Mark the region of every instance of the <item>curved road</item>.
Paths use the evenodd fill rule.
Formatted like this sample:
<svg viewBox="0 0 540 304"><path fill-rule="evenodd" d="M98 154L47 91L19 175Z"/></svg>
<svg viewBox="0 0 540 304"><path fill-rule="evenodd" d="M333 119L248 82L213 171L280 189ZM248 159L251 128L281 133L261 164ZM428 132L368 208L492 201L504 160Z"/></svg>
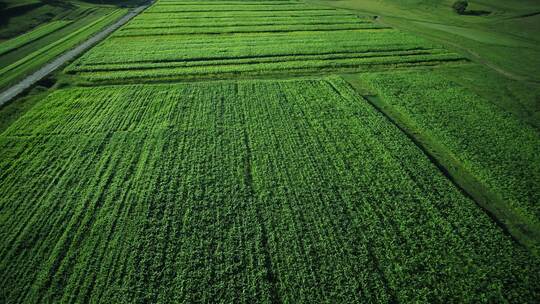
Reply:
<svg viewBox="0 0 540 304"><path fill-rule="evenodd" d="M151 4L147 5L141 6L134 9L129 12L113 24L93 36L81 44L63 54L30 75L26 77L18 83L8 88L0 94L0 107L46 76L67 62L73 59L84 52L91 47L105 38L110 34L126 23L145 9Z"/></svg>

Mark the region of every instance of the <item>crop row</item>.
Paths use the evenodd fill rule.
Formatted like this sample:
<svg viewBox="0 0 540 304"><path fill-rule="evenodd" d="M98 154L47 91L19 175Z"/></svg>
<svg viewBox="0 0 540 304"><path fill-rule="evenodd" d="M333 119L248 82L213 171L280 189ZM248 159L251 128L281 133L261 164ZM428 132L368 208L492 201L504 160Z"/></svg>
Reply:
<svg viewBox="0 0 540 304"><path fill-rule="evenodd" d="M126 38L122 37L113 37L107 40L86 57L93 58L99 53L104 53L107 49L112 50L122 44L127 52L136 52L140 50L147 44L152 44L146 47L148 51L139 55L169 52L176 50L182 50L176 57L180 58L185 51L192 54L197 52L201 53L200 46L211 49L222 48L225 52L229 49L242 48L246 49L245 53L250 53L253 48L275 52L283 47L293 50L297 48L310 49L301 45L309 46L313 44L324 45L328 48L332 45L339 47L346 45L352 47L371 46L379 46L390 45L389 49L396 45L415 45L419 47L431 47L435 46L422 39L393 30L343 30L339 31L325 32L307 31L291 33L245 33L226 35L199 35L177 36L155 36L133 37ZM294 44L296 48L289 47L288 44ZM115 58L119 58L114 54L110 54Z"/></svg>
<svg viewBox="0 0 540 304"><path fill-rule="evenodd" d="M350 14L335 14L313 15L278 15L274 16L270 15L257 15L253 16L247 15L238 16L224 15L214 16L214 14L210 15L197 16L187 15L172 15L162 16L142 15L130 22L128 26L136 25L153 24L157 25L166 23L184 25L182 24L202 25L216 23L224 23L233 21L252 22L258 21L262 22L277 21L275 22L296 21L309 21L320 20L353 21L365 22L369 20L364 17L360 17Z"/></svg>
<svg viewBox="0 0 540 304"><path fill-rule="evenodd" d="M161 8L172 6L179 7L198 7L205 6L203 7L212 6L257 6L266 5L277 6L282 5L289 6L293 6L306 5L299 1L236 1L175 1L160 1L157 6Z"/></svg>
<svg viewBox="0 0 540 304"><path fill-rule="evenodd" d="M0 43L0 55L7 53L19 48L54 32L64 27L70 23L69 21L53 21L34 29L31 31L18 36L14 38Z"/></svg>
<svg viewBox="0 0 540 304"><path fill-rule="evenodd" d="M192 36L183 38L175 37L140 37L131 39L121 38L108 39L75 62L70 68L107 64L154 62L163 62L203 60L274 56L311 55L339 53L353 53L423 49L431 49L435 48L421 39L395 31L376 32L368 33L356 31L342 31L333 33L325 32L308 32L291 35L284 33L268 33L233 35L225 37L210 37Z"/></svg>
<svg viewBox="0 0 540 304"><path fill-rule="evenodd" d="M170 21L157 17L150 10L144 12L102 43L69 66L66 71L77 74L87 80L98 82L116 82L147 79L208 77L213 75L252 74L295 72L300 73L391 66L435 65L447 62L465 61L462 56L445 51L423 39L392 29L384 28L365 17L360 17L338 10L325 11L326 16L297 15L273 15L276 11L268 10L259 16L247 14L234 19L229 16L229 12L216 13L218 19L211 19L212 15L205 14L199 19L196 14L184 20L181 15L168 14ZM214 5L200 5L197 7L221 7ZM159 1L153 8L160 6ZM183 8L187 5L177 5Z"/></svg>
<svg viewBox="0 0 540 304"><path fill-rule="evenodd" d="M532 302L538 296L539 264L513 242L472 202L461 194L406 137L337 78L317 80L220 82L192 84L119 86L56 90L0 135L0 210L0 288L6 303L68 302L84 299L90 302L306 302L478 302L487 301Z"/></svg>
<svg viewBox="0 0 540 304"><path fill-rule="evenodd" d="M412 48L408 49L391 50L385 49L380 50L372 49L361 52L344 52L312 54L272 55L240 57L202 58L193 58L176 61L150 62L116 63L79 66L66 69L66 72L71 73L109 71L132 70L152 69L181 67L212 66L265 63L293 61L316 60L329 60L353 58L387 57L400 56L431 55L449 53L445 50L434 49L428 50Z"/></svg>
<svg viewBox="0 0 540 304"><path fill-rule="evenodd" d="M186 5L190 6L211 5L259 5L264 4L269 5L267 4L276 5L288 5L295 4L297 5L303 2L299 1L284 1L280 0L266 1L257 1L241 0L237 1L221 0L215 0L213 1L159 1L159 6L165 6L170 5L177 6Z"/></svg>
<svg viewBox="0 0 540 304"><path fill-rule="evenodd" d="M208 19L231 18L252 18L261 17L261 18L296 17L336 16L337 17L355 15L348 12L338 11L316 11L254 11L216 12L187 12L165 13L153 13L145 11L133 20L143 20L147 21L168 19L172 22L175 22L179 20L190 19Z"/></svg>
<svg viewBox="0 0 540 304"><path fill-rule="evenodd" d="M217 21L223 21L227 19L233 19L237 21L259 20L264 21L272 20L295 19L315 19L313 18L327 19L332 17L338 20L369 20L369 16L361 16L348 12L340 11L324 12L320 13L314 12L308 12L304 13L295 11L291 12L275 11L268 11L266 12L226 12L198 13L190 12L186 13L154 14L145 12L130 22L130 24L139 23L159 23L167 20L173 24L183 23L198 24L208 24Z"/></svg>
<svg viewBox="0 0 540 304"><path fill-rule="evenodd" d="M331 24L337 25L342 24L349 24L370 23L370 21L348 16L342 17L329 16L319 17L313 17L293 17L279 18L275 17L267 18L243 18L239 21L237 18L225 19L193 19L177 21L172 21L165 19L154 20L150 22L145 20L137 20L122 28L125 30L160 28L169 28L182 27L189 28L226 26L226 27L254 25L258 26L279 25L294 25L298 24L308 25Z"/></svg>
<svg viewBox="0 0 540 304"><path fill-rule="evenodd" d="M313 56L331 54L354 54L384 52L396 52L414 50L427 50L436 53L436 49L423 48L416 45L388 45L384 46L380 45L360 45L352 42L349 46L346 42L338 47L333 47L325 43L315 43L302 47L296 43L291 43L282 49L274 48L265 48L262 46L258 48L232 47L220 50L220 46L208 48L206 53L202 53L197 50L192 49L179 54L166 50L146 54L146 56L135 57L127 56L124 58L111 58L107 61L102 59L98 62L87 61L83 60L75 64L78 66L91 66L109 64L121 64L157 62L208 61L206 60L229 59L258 58L265 57L304 56L312 55Z"/></svg>
<svg viewBox="0 0 540 304"><path fill-rule="evenodd" d="M130 37L145 36L168 35L212 34L252 33L262 32L266 33L279 32L315 31L357 30L360 29L385 29L386 27L370 22L363 23L359 22L343 23L296 23L292 22L283 24L278 23L270 24L262 22L258 25L241 24L228 26L188 27L182 27L176 26L152 28L133 28L127 27L115 33L115 37Z"/></svg>
<svg viewBox="0 0 540 304"><path fill-rule="evenodd" d="M525 124L515 117L503 111L489 101L448 80L443 75L435 73L425 74L412 72L410 73L400 73L367 75L362 76L380 96L382 100L404 116L413 126L445 146L467 169L471 173L492 191L504 199L516 212L536 225L540 224L540 161L540 137L537 130Z"/></svg>
<svg viewBox="0 0 540 304"><path fill-rule="evenodd" d="M227 76L231 75L244 74L254 75L267 73L271 74L292 72L305 73L319 73L323 71L358 69L365 70L376 68L386 69L390 67L425 65L437 65L454 62L461 63L465 62L462 56L451 53L443 53L439 54L419 55L408 55L368 56L364 55L354 58L347 58L316 56L312 58L299 59L295 58L288 61L280 58L276 60L268 62L264 60L253 60L243 63L230 64L226 62L215 65L205 65L182 67L167 67L127 70L114 70L98 72L83 72L78 75L91 82L116 82L137 79L146 79L172 78L176 79L201 77L205 78L218 75Z"/></svg>
<svg viewBox="0 0 540 304"><path fill-rule="evenodd" d="M237 12L244 11L248 12L267 11L337 11L336 9L330 8L316 8L302 4L276 5L267 5L263 4L259 5L218 5L201 5L163 6L158 4L147 9L147 13L173 13L180 12L178 13L193 12Z"/></svg>

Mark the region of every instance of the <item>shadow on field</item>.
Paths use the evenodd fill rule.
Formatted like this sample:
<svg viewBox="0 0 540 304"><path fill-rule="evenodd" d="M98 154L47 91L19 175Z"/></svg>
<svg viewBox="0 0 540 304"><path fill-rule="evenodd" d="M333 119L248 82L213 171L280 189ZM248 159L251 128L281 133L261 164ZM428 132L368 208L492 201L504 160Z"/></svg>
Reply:
<svg viewBox="0 0 540 304"><path fill-rule="evenodd" d="M19 5L14 7L8 8L6 3L2 1L0 1L0 27L9 23L9 19L13 17L22 15L44 5L46 4L41 2L26 4L28 5Z"/></svg>
<svg viewBox="0 0 540 304"><path fill-rule="evenodd" d="M463 11L462 15L475 16L483 16L490 15L491 13L490 11L480 10L469 10L464 12Z"/></svg>

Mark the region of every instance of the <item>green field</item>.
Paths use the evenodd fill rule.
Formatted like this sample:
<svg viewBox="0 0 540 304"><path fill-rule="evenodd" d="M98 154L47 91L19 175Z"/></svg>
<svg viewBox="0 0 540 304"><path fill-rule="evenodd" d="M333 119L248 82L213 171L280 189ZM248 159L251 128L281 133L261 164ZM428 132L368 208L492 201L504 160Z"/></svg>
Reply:
<svg viewBox="0 0 540 304"><path fill-rule="evenodd" d="M444 42L372 17L374 7L394 14L411 7L430 8L402 14L411 23L434 16L431 1L366 1L363 13L360 2L345 1L247 0L159 0L79 58L65 66L50 89L38 87L39 95L21 97L0 110L0 303L536 303L540 297L540 134L539 87L531 78L516 79L490 64ZM7 44L22 47L40 34L28 33ZM106 14L88 28L115 17ZM493 9L475 2L471 9Z"/></svg>
<svg viewBox="0 0 540 304"><path fill-rule="evenodd" d="M113 9L140 5L145 0L0 0L0 41L7 40L17 37L31 31L40 26L52 21L58 21L65 20L78 21L90 14L102 14Z"/></svg>
<svg viewBox="0 0 540 304"><path fill-rule="evenodd" d="M68 73L74 74L84 81L99 83L119 83L145 81L237 77L240 73L245 76L307 74L353 70L367 70L426 65L457 64L468 62L464 57L425 40L375 23L368 16L360 16L341 10L309 6L300 2L278 2L270 4L231 4L227 5L213 4L196 5L192 4L169 5L162 1L133 20L100 45L82 57L67 69Z"/></svg>
<svg viewBox="0 0 540 304"><path fill-rule="evenodd" d="M514 117L499 110L481 97L450 81L442 75L437 73L424 74L416 72L412 73L377 74L365 75L366 79L379 94L380 98L391 104L392 108L401 113L415 125L446 146L464 164L482 180L507 200L512 202L533 220L540 219L540 207L536 203L540 201L540 194L535 190L540 189L540 149L540 138L537 130L522 123Z"/></svg>
<svg viewBox="0 0 540 304"><path fill-rule="evenodd" d="M512 79L523 81L534 81L537 85L540 79L540 2L535 0L469 0L469 11L485 11L491 13L485 16L459 15L453 12L451 6L454 0L305 0L310 3L338 8L347 8L355 11L379 16L378 20L380 24L394 27L437 42L443 43L449 48L454 49Z"/></svg>
<svg viewBox="0 0 540 304"><path fill-rule="evenodd" d="M14 302L47 299L53 301L88 297L92 300L158 301L164 299L188 301L218 298L224 302L253 301L269 302L278 295L285 302L300 299L304 302L320 301L389 300L408 301L436 299L505 299L523 301L533 298L538 266L484 214L455 188L403 134L357 95L340 78L319 80L223 82L187 85L148 85L58 90L36 106L0 136L2 151L2 231L7 231L1 252L6 298ZM444 269L444 280L437 274Z"/></svg>

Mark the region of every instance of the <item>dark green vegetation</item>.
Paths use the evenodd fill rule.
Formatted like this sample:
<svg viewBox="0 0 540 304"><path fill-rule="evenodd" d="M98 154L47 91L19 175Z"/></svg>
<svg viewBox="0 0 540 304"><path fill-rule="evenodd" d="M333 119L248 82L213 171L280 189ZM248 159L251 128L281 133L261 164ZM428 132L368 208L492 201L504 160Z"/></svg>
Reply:
<svg viewBox="0 0 540 304"><path fill-rule="evenodd" d="M429 73L413 72L374 74L366 74L359 77L380 100L381 106L388 107L389 114L423 137L429 144L440 145L437 149L450 171L458 167L477 181L474 186L479 193L488 196L488 200L496 203L501 210L499 217L520 233L522 238L530 238L533 247L540 238L540 191L540 137L537 129L521 121L516 116L501 110L500 106L492 103L448 77L446 69Z"/></svg>
<svg viewBox="0 0 540 304"><path fill-rule="evenodd" d="M287 0L260 1L252 0L161 0L67 67L48 93L37 88L24 98L0 109L0 300L7 303L260 303L534 303L540 298L539 219L540 177L539 88L534 82L507 78L509 74L446 45L395 28L360 12ZM439 16L456 15L448 0ZM430 1L420 1L427 7L441 8ZM470 10L494 9L471 4ZM434 13L430 10L418 10L417 15Z"/></svg>
<svg viewBox="0 0 540 304"><path fill-rule="evenodd" d="M392 108L404 115L421 129L425 130L437 141L442 143L467 166L470 171L476 173L480 179L504 197L532 219L540 219L540 195L537 191L540 187L540 138L537 130L522 123L513 116L501 111L494 105L456 83L450 81L440 73L407 72L406 73L376 74L363 75L364 79L370 83L381 99L391 104Z"/></svg>
<svg viewBox="0 0 540 304"><path fill-rule="evenodd" d="M21 96L16 102L7 103L9 104L3 106L0 112L0 133L9 127L13 122L17 120L22 116L29 110L38 102L49 94L48 87L42 86L38 84L30 90L29 90L25 96Z"/></svg>
<svg viewBox="0 0 540 304"><path fill-rule="evenodd" d="M33 42L65 26L70 23L67 21L53 21L37 28L29 32L7 41L0 43L0 55L3 55L9 52L11 52L23 46Z"/></svg>
<svg viewBox="0 0 540 304"><path fill-rule="evenodd" d="M143 0L99 0L95 1L87 0L0 0L0 41L18 36L30 31L39 26L51 21L58 20L77 20L87 15L101 11L104 13L108 10L120 7L139 5Z"/></svg>
<svg viewBox="0 0 540 304"><path fill-rule="evenodd" d="M452 7L456 12L456 13L460 14L464 14L466 11L468 4L468 2L463 0L459 0L453 3Z"/></svg>

